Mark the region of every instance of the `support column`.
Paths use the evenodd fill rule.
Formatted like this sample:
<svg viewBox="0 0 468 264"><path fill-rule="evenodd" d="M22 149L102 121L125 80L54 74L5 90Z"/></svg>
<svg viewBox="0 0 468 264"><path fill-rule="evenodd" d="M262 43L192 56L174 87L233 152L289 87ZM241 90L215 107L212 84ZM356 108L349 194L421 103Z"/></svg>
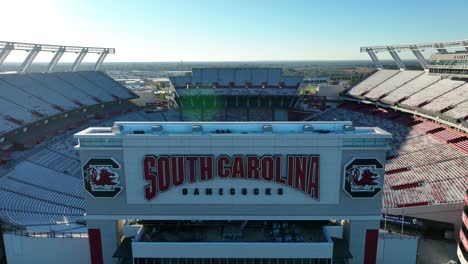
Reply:
<svg viewBox="0 0 468 264"><path fill-rule="evenodd" d="M115 251L119 246L120 240L123 234L120 230L122 230L123 220L118 221L114 220L87 220L88 236L90 249L91 263L92 264L114 263L113 255Z"/></svg>
<svg viewBox="0 0 468 264"><path fill-rule="evenodd" d="M30 52L29 54L23 62L20 68L19 72L23 73L27 72L28 69L40 51L41 50L40 46L35 46Z"/></svg>
<svg viewBox="0 0 468 264"><path fill-rule="evenodd" d="M404 64L403 63L396 50L392 48L388 48L390 54L396 63L399 68L399 69L404 70L405 68Z"/></svg>
<svg viewBox="0 0 468 264"><path fill-rule="evenodd" d="M368 53L377 69L383 69L383 67L380 61L374 51L368 51Z"/></svg>
<svg viewBox="0 0 468 264"><path fill-rule="evenodd" d="M413 47L411 47L411 49L413 53L417 59L423 69L428 69L428 65L427 61L424 57L420 50L415 46Z"/></svg>
<svg viewBox="0 0 468 264"><path fill-rule="evenodd" d="M440 54L447 54L448 52L446 48L445 48L443 44L439 43L435 43L434 46Z"/></svg>
<svg viewBox="0 0 468 264"><path fill-rule="evenodd" d="M353 257L349 260L350 264L375 264L376 262L377 251L378 235L378 231L380 223L379 220L354 220L347 223L345 227L345 238L348 242L349 250Z"/></svg>
<svg viewBox="0 0 468 264"><path fill-rule="evenodd" d="M14 47L14 45L10 43L8 43L1 49L0 54L0 66L3 63L13 49Z"/></svg>
<svg viewBox="0 0 468 264"><path fill-rule="evenodd" d="M72 70L73 72L77 71L82 61L86 55L88 51L88 49L87 48L83 48L81 52L79 54L72 66Z"/></svg>
<svg viewBox="0 0 468 264"><path fill-rule="evenodd" d="M96 63L94 69L96 71L98 71L101 66L102 66L103 62L104 61L106 57L109 52L109 49L105 49L101 54Z"/></svg>
<svg viewBox="0 0 468 264"><path fill-rule="evenodd" d="M65 48L63 47L61 47L56 53L50 62L48 66L48 72L52 72L56 66L63 55L65 51Z"/></svg>

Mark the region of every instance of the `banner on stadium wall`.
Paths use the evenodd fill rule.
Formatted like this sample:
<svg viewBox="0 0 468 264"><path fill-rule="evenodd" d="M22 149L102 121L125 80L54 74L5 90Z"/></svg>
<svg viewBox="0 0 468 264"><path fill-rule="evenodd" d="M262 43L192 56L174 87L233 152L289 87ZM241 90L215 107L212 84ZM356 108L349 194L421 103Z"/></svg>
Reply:
<svg viewBox="0 0 468 264"><path fill-rule="evenodd" d="M160 194L181 186L182 195L234 195L238 194L246 196L248 191L255 195L272 195L272 190L268 188L264 190L256 188L249 190L245 188L237 191L233 188L219 188L215 190L210 189L200 190L196 189L190 194L185 185L206 182L221 179L262 181L276 184L282 187L289 187L319 201L319 155L298 155L293 155L221 155L217 156L211 155L145 155L143 159L143 176L146 183L144 187L144 198L149 201L157 198ZM280 188L276 190L276 195L281 195L284 191Z"/></svg>
<svg viewBox="0 0 468 264"><path fill-rule="evenodd" d="M426 219L409 216L395 215L381 213L381 223L384 224L384 223L397 226L401 226L403 224L405 228L410 228L420 230L445 231L450 230L454 230L454 225L450 223L443 222Z"/></svg>

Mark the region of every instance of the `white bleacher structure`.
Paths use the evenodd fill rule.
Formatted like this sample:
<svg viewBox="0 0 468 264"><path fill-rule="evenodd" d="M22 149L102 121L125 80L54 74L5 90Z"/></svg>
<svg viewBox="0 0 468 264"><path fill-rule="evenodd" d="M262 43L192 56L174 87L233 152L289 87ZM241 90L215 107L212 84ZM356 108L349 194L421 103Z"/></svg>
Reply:
<svg viewBox="0 0 468 264"><path fill-rule="evenodd" d="M404 106L417 107L425 103L429 102L442 95L456 88L465 84L465 81L452 80L448 79L444 79L440 81L435 83L416 93L401 103Z"/></svg>
<svg viewBox="0 0 468 264"><path fill-rule="evenodd" d="M468 91L465 85L467 81L466 68L468 64L468 60L464 59L466 55L466 44L468 40L454 41L431 43L400 45L393 45L366 47L361 47L361 51L369 54L378 71L348 90L346 99L351 100L356 99L360 100L365 99L370 101L365 103L377 102L380 106L408 112L435 120L464 131L468 133ZM398 54L398 52L411 51L422 67L423 71L408 71ZM389 52L399 69L400 73L392 75L395 70L385 70L377 57L377 52ZM430 61L426 60L422 53L423 49L434 51Z"/></svg>
<svg viewBox="0 0 468 264"><path fill-rule="evenodd" d="M0 88L1 92L0 97L6 100L15 104L23 107L38 117L42 117L51 116L56 114L60 112L59 110L54 108L52 104L36 96L33 91L29 91L24 89L19 88L14 82L5 82L2 77L0 81Z"/></svg>
<svg viewBox="0 0 468 264"><path fill-rule="evenodd" d="M382 70L375 72L375 73L359 83L350 90L349 93L353 96L359 97L373 88L382 83L393 76L394 75L399 73L399 71L397 70Z"/></svg>
<svg viewBox="0 0 468 264"><path fill-rule="evenodd" d="M422 49L432 49L441 54L448 54L448 48L464 48L467 41L456 41L430 44L394 45L361 48L361 52L368 52L378 70L347 91L343 98L349 102L316 117L322 120L352 120L355 125L371 125L378 126L393 134L385 170L384 197L384 213L402 214L412 212L412 216L418 215L432 220L445 221L459 225L451 220L458 212L456 208L462 206L468 183L468 83L464 77L453 72L449 74L436 74L430 71L430 65L421 53ZM405 66L397 53L402 51L411 51L420 63L423 71L405 70ZM376 52L389 52L397 65L398 71L384 69L376 56ZM444 214L437 214L441 210Z"/></svg>
<svg viewBox="0 0 468 264"><path fill-rule="evenodd" d="M423 89L441 80L440 76L429 75L427 72L423 72L423 73L411 81L406 83L392 91L386 96L381 99L382 102L389 104L395 104L400 102Z"/></svg>
<svg viewBox="0 0 468 264"><path fill-rule="evenodd" d="M462 119L467 117L468 115L468 100L458 104L452 109L444 113L446 115L451 117L455 119Z"/></svg>
<svg viewBox="0 0 468 264"><path fill-rule="evenodd" d="M94 114L86 114L88 109L102 109L109 103L108 115L114 116L128 111L122 102L137 97L134 93L118 83L104 73L97 71L108 54L114 53L114 49L108 48L78 47L7 42L0 42L0 66L12 50L25 50L29 52L28 57L17 72L0 73L0 146L0 222L25 228L29 226L50 226L84 221L84 205L80 163L78 155L74 148L76 143L72 136L73 132L93 122L105 122L93 120ZM29 67L39 52L55 52L54 58L48 65L47 72L37 73L28 72ZM54 69L64 52L78 53L78 57L69 72L54 72ZM86 53L98 53L99 57L93 71L78 71L81 62ZM25 146L30 141L37 145L31 148L23 148L19 150L13 146L21 136ZM152 120L142 115L132 112L133 116L124 116L115 117L133 120Z"/></svg>
<svg viewBox="0 0 468 264"><path fill-rule="evenodd" d="M428 104L423 106L422 108L428 110L430 110L436 112L440 112L445 109L456 106L458 104L468 100L468 83L465 83L465 84L454 89L434 99Z"/></svg>
<svg viewBox="0 0 468 264"><path fill-rule="evenodd" d="M79 105L88 106L93 105L97 103L89 94L75 87L59 78L53 74L31 73L27 75L35 81L35 82L40 83L44 86L46 86L50 89L56 92L61 94L74 102Z"/></svg>
<svg viewBox="0 0 468 264"><path fill-rule="evenodd" d="M377 80L383 80L381 72L389 70L380 70L350 89L347 93L348 96L360 99L366 99L379 102L391 106L399 106L411 110L415 110L427 114L451 119L451 121L463 120L467 120L468 116L468 83L463 80L446 78L442 79L440 76L430 75L424 71L403 71L387 79L376 85Z"/></svg>
<svg viewBox="0 0 468 264"><path fill-rule="evenodd" d="M18 226L41 225L54 225L59 223L80 221L84 220L84 201L81 187L82 181L80 178L63 173L29 161L23 161L18 164L9 172L0 178L0 197L2 202L0 208L0 218L5 222ZM41 214L41 217L34 217Z"/></svg>
<svg viewBox="0 0 468 264"><path fill-rule="evenodd" d="M427 134L429 128L438 128L437 125L426 124L420 123L412 126L403 124L393 117L389 119L376 115L371 106L364 107L365 111L359 109L359 105L350 104L351 108L356 107L360 110L349 111L346 103L343 108L335 108L316 116L312 120L330 121L351 120L354 125L367 126L376 125L393 134L393 138L391 142L391 149L388 155L384 188L384 208L391 208L458 203L462 201L468 182L468 147L464 152L447 144L447 140L464 137L461 135L446 129L433 134Z"/></svg>
<svg viewBox="0 0 468 264"><path fill-rule="evenodd" d="M133 96L132 92L111 78L101 72L89 71L81 71L77 73L89 81L93 83L100 88L106 91L114 97L114 99L126 99Z"/></svg>
<svg viewBox="0 0 468 264"><path fill-rule="evenodd" d="M80 90L86 93L97 103L105 102L109 102L115 100L112 96L108 91L101 88L96 84L92 82L78 74L73 72L63 72L59 73L54 73L57 77L71 85L76 89Z"/></svg>
<svg viewBox="0 0 468 264"><path fill-rule="evenodd" d="M0 95L0 136L23 125L34 122L47 117L93 105L110 102L118 100L126 100L136 97L133 93L101 72L88 71L88 72L37 73L19 74L0 74L0 88L2 92Z"/></svg>
<svg viewBox="0 0 468 264"><path fill-rule="evenodd" d="M74 102L67 98L60 92L52 90L51 89L32 79L27 76L16 74L0 74L0 81L3 81L23 91L36 97L50 105L54 108L59 111L68 111L73 109L77 107L77 106Z"/></svg>
<svg viewBox="0 0 468 264"><path fill-rule="evenodd" d="M384 82L378 85L371 90L365 94L365 98L375 101L388 94L399 87L406 83L410 82L415 78L416 78L424 73L421 71L411 71L405 70L407 71L401 71L397 74L388 79Z"/></svg>
<svg viewBox="0 0 468 264"><path fill-rule="evenodd" d="M26 156L17 156L18 162L12 167L0 171L0 220L12 225L29 229L33 226L52 226L57 225L58 230L60 225L84 221L84 205L80 163L78 153L74 148L77 144L76 140L72 137L73 133L84 127L62 133L60 136L48 139L36 149L32 149ZM106 120L99 121L96 125L101 126L111 125L116 121L163 121L162 113L145 113L140 111L129 113Z"/></svg>

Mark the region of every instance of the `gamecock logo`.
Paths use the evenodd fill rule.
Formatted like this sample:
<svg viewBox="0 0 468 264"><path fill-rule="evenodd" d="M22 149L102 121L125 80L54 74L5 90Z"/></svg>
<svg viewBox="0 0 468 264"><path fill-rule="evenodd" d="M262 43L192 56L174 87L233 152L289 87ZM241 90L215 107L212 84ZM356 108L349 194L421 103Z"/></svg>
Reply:
<svg viewBox="0 0 468 264"><path fill-rule="evenodd" d="M383 169L383 165L376 159L355 158L349 162L345 165L344 174L345 174L344 181L344 190L352 197L369 198L373 197L381 191L382 187L381 178L378 171L379 169Z"/></svg>
<svg viewBox="0 0 468 264"><path fill-rule="evenodd" d="M86 191L95 197L114 197L122 190L122 186L120 184L118 170L120 169L120 165L112 158L93 158L87 161L83 166L83 178Z"/></svg>

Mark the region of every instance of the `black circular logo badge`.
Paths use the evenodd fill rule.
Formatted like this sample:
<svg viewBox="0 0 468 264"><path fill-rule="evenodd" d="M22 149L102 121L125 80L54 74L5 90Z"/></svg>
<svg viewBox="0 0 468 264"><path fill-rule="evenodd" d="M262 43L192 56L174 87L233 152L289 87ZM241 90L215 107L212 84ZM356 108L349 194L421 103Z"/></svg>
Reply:
<svg viewBox="0 0 468 264"><path fill-rule="evenodd" d="M383 164L376 159L368 158L354 158L344 166L344 191L354 198L371 198L377 195L382 189L383 184L382 179L383 179L378 171L383 169Z"/></svg>
<svg viewBox="0 0 468 264"><path fill-rule="evenodd" d="M85 190L94 197L103 197L112 198L116 196L123 188L120 183L118 170L121 168L117 161L112 158L92 158L85 163L82 168Z"/></svg>

